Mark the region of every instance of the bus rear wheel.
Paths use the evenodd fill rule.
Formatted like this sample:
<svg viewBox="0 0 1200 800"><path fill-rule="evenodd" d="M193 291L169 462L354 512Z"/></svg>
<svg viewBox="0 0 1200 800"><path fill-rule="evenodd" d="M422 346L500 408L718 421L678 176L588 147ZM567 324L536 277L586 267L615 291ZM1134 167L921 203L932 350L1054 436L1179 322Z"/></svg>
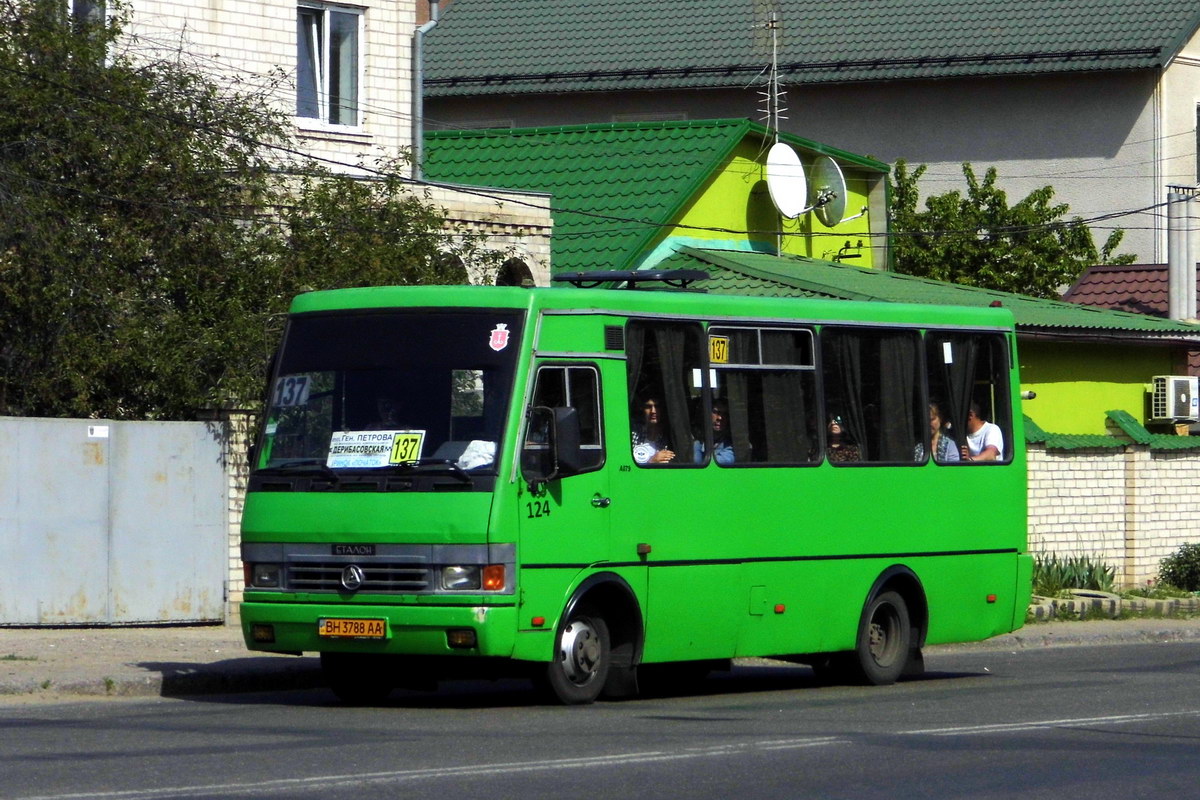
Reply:
<svg viewBox="0 0 1200 800"><path fill-rule="evenodd" d="M885 591L875 596L864 611L859 627L854 660L855 672L863 682L874 685L889 685L895 683L903 672L909 657L912 632L907 606L903 598L895 591Z"/></svg>
<svg viewBox="0 0 1200 800"><path fill-rule="evenodd" d="M544 680L545 687L561 702L568 705L580 705L594 702L604 688L611 665L611 639L604 619L586 608L574 610L560 629L556 643L553 661L547 665Z"/></svg>

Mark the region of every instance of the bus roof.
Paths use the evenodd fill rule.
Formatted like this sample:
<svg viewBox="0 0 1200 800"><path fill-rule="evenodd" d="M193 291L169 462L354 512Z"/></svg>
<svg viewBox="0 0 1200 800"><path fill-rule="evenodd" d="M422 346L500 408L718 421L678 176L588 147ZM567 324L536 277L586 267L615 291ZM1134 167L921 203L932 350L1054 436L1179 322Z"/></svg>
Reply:
<svg viewBox="0 0 1200 800"><path fill-rule="evenodd" d="M315 291L296 296L290 309L293 314L361 309L463 307L527 309L532 312L561 312L643 316L759 319L815 322L843 321L919 325L945 325L1013 329L1013 314L1007 308L997 308L804 298L750 297L677 290L631 289L527 288L453 285L449 286L388 286Z"/></svg>
<svg viewBox="0 0 1200 800"><path fill-rule="evenodd" d="M919 305L911 303L810 299L803 297L756 297L710 294L678 290L479 287L472 285L428 285L424 287L376 287L314 291L294 297L292 314L372 308L434 308L438 307L523 308L531 312L587 313L663 317L683 317L799 320L815 322L830 321L918 325L948 325L1013 329L1013 315L1005 308L984 308L965 306Z"/></svg>

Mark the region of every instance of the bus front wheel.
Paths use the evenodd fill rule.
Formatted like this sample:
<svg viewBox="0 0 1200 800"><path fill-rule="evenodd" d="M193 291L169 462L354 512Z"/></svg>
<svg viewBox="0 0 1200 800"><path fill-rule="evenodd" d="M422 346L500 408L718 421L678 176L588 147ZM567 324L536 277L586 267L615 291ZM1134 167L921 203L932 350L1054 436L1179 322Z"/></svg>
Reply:
<svg viewBox="0 0 1200 800"><path fill-rule="evenodd" d="M854 659L857 675L863 682L874 685L889 685L895 683L904 671L909 656L912 631L906 603L900 595L893 591L885 591L875 596L864 611L859 628Z"/></svg>
<svg viewBox="0 0 1200 800"><path fill-rule="evenodd" d="M596 700L605 686L611 663L611 643L608 628L603 618L586 608L581 608L573 611L560 629L554 652L554 659L546 666L545 685L558 700L567 705L589 704Z"/></svg>

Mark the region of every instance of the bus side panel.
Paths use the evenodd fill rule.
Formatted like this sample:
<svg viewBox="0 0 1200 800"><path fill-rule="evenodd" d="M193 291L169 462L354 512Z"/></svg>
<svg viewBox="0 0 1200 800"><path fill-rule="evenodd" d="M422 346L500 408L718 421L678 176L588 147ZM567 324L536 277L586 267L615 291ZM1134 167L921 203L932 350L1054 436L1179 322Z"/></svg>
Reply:
<svg viewBox="0 0 1200 800"><path fill-rule="evenodd" d="M1019 556L1012 554L998 554L989 556L928 558L913 566L923 583L929 606L929 626L926 639L927 644L976 641L1012 631L1014 621L1014 609L1019 608L1023 615L1029 599L1016 592Z"/></svg>

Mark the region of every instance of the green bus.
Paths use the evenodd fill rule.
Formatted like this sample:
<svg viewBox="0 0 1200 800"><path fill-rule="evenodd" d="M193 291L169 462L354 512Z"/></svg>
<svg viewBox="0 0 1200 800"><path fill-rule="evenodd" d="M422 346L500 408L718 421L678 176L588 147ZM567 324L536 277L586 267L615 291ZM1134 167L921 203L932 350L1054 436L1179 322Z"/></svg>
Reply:
<svg viewBox="0 0 1200 800"><path fill-rule="evenodd" d="M694 273L596 273L590 287L381 287L312 292L295 298L274 368L260 437L254 449L242 524L243 634L250 650L318 654L330 686L345 702L379 701L396 687L431 687L452 676L524 674L565 704L636 694L639 672L702 672L741 657L768 657L810 665L820 678L882 685L921 672L925 645L980 640L1021 627L1030 597L1032 565L1026 542L1026 478L1013 320L1006 309L714 295L680 288Z"/></svg>

